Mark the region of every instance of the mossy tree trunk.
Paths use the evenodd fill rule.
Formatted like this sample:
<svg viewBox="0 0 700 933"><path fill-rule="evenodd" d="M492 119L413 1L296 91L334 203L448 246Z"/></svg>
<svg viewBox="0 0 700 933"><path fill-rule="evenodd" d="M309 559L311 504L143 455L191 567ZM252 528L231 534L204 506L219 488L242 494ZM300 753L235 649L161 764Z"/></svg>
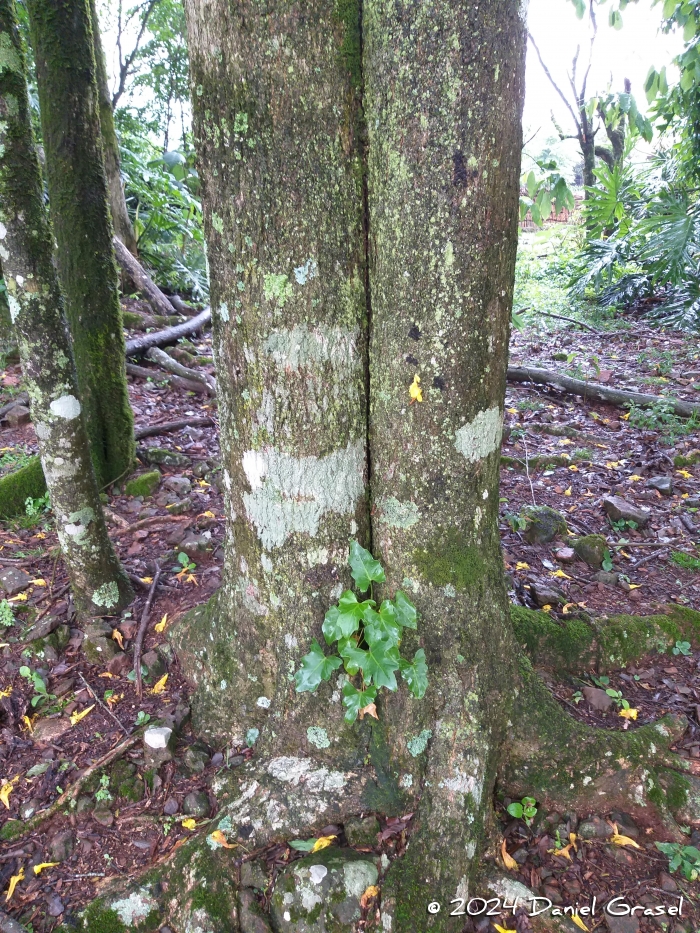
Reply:
<svg viewBox="0 0 700 933"><path fill-rule="evenodd" d="M104 165L111 216L115 233L134 256L138 256L137 241L126 204L124 188L121 175L121 164L118 138L116 132L111 98L95 0L90 0L90 11L99 105L100 122L104 157Z"/></svg>
<svg viewBox="0 0 700 933"><path fill-rule="evenodd" d="M23 57L12 0L0 0L0 247L11 315L18 339L21 362L61 545L78 610L92 614L111 613L128 604L133 595L126 575L122 571L108 537L92 466L60 291L52 260L52 233L43 205L43 187L31 126Z"/></svg>
<svg viewBox="0 0 700 933"><path fill-rule="evenodd" d="M134 460L133 420L126 382L124 341L101 142L99 108L89 4L89 0L30 0L28 7L36 63L51 212L56 237L59 274L72 335L79 385L97 480L103 486L128 472Z"/></svg>

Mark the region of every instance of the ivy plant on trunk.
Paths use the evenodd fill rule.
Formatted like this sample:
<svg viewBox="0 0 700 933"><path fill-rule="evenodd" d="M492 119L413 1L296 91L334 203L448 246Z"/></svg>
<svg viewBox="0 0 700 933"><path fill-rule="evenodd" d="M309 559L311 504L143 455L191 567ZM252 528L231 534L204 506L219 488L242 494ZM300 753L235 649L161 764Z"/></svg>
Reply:
<svg viewBox="0 0 700 933"><path fill-rule="evenodd" d="M0 247L10 312L18 340L21 363L55 520L76 606L80 612L93 615L111 613L128 604L133 596L129 582L119 564L107 534L90 453L60 290L52 260L52 233L43 205L43 186L31 126L22 49L12 0L0 0Z"/></svg>
<svg viewBox="0 0 700 933"><path fill-rule="evenodd" d="M125 369L125 352L116 266L114 258L100 130L99 97L95 69L89 0L32 0L28 4L32 42L35 56L51 213L56 237L59 274L73 341L79 385L94 467L101 487L129 472L134 460L133 417L129 403Z"/></svg>

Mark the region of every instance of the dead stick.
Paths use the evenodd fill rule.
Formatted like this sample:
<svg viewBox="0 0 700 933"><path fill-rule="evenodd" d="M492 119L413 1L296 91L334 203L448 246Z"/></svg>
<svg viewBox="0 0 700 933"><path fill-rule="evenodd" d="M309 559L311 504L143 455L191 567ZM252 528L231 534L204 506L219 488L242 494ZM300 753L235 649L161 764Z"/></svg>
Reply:
<svg viewBox="0 0 700 933"><path fill-rule="evenodd" d="M98 697L96 693L83 677L82 673L78 672L79 677L92 697L101 707L107 714L119 727L123 731L125 735L129 735L128 731L102 700Z"/></svg>
<svg viewBox="0 0 700 933"><path fill-rule="evenodd" d="M134 645L134 664L136 688L139 700L142 696L141 657L141 651L146 629L148 622L152 603L161 573L161 566L157 564L152 584L147 598Z"/></svg>
<svg viewBox="0 0 700 933"><path fill-rule="evenodd" d="M186 427L197 427L214 426L216 422L210 417L203 417L162 423L135 429L134 436L137 441L151 436L155 436Z"/></svg>

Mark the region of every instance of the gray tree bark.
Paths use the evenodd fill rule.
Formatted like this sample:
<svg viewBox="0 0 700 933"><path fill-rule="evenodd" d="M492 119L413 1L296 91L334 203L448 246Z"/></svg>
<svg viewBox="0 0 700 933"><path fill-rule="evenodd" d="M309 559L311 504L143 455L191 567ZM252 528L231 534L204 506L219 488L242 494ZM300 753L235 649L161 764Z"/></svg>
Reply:
<svg viewBox="0 0 700 933"><path fill-rule="evenodd" d="M94 475L60 291L52 260L52 235L43 204L43 188L30 120L23 55L12 0L0 0L0 247L12 319L18 338L21 361L60 543L78 610L90 614L112 614L129 603L133 595L127 576L123 572L108 538Z"/></svg>

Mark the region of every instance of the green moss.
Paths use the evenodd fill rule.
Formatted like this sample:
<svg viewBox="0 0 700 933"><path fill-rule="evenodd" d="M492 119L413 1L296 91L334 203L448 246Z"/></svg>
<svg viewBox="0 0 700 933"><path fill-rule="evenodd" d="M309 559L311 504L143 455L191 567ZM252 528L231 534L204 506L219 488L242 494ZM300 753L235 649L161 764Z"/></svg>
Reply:
<svg viewBox="0 0 700 933"><path fill-rule="evenodd" d="M572 463L571 459L562 455L543 455L520 459L502 455L500 459L501 466L523 471L527 468L531 472L541 468L545 468L550 465L556 467L568 466Z"/></svg>
<svg viewBox="0 0 700 933"><path fill-rule="evenodd" d="M694 465L700 462L700 451L696 450L687 455L677 455L674 459L674 465L680 468Z"/></svg>
<svg viewBox="0 0 700 933"><path fill-rule="evenodd" d="M682 808L687 803L690 787L690 783L686 777L676 772L668 771L663 775L663 784L665 785L667 806L673 812Z"/></svg>
<svg viewBox="0 0 700 933"><path fill-rule="evenodd" d="M0 841L11 841L21 836L24 830L24 823L20 820L8 819L0 829Z"/></svg>
<svg viewBox="0 0 700 933"><path fill-rule="evenodd" d="M34 457L23 467L0 478L0 518L11 518L25 513L25 502L27 498L37 499L44 495L47 487L39 457Z"/></svg>
<svg viewBox="0 0 700 933"><path fill-rule="evenodd" d="M511 619L518 643L525 648L534 665L544 665L557 670L575 671L584 669L595 665L596 655L594 640L595 636L594 630L583 619L572 619L561 623L545 613L514 605L510 607Z"/></svg>
<svg viewBox="0 0 700 933"><path fill-rule="evenodd" d="M137 496L146 497L152 495L159 484L162 476L158 470L154 470L140 475L130 480L126 483L125 490L126 495L135 497Z"/></svg>
<svg viewBox="0 0 700 933"><path fill-rule="evenodd" d="M124 933L128 930L114 909L105 909L101 901L98 900L91 903L86 910L84 916L84 929L89 933Z"/></svg>
<svg viewBox="0 0 700 933"><path fill-rule="evenodd" d="M118 795L132 802L138 802L143 799L145 792L144 782L137 779L131 779L122 782L117 788Z"/></svg>
<svg viewBox="0 0 700 933"><path fill-rule="evenodd" d="M344 63L350 74L353 87L357 89L362 86L362 48L360 0L336 0L335 7L335 18L343 24L344 32L340 53Z"/></svg>
<svg viewBox="0 0 700 933"><path fill-rule="evenodd" d="M422 577L435 586L453 585L457 590L468 590L477 586L488 573L488 566L479 548L471 544L466 543L457 529L450 529L445 532L437 535L428 543L427 547L414 550L413 561Z"/></svg>

